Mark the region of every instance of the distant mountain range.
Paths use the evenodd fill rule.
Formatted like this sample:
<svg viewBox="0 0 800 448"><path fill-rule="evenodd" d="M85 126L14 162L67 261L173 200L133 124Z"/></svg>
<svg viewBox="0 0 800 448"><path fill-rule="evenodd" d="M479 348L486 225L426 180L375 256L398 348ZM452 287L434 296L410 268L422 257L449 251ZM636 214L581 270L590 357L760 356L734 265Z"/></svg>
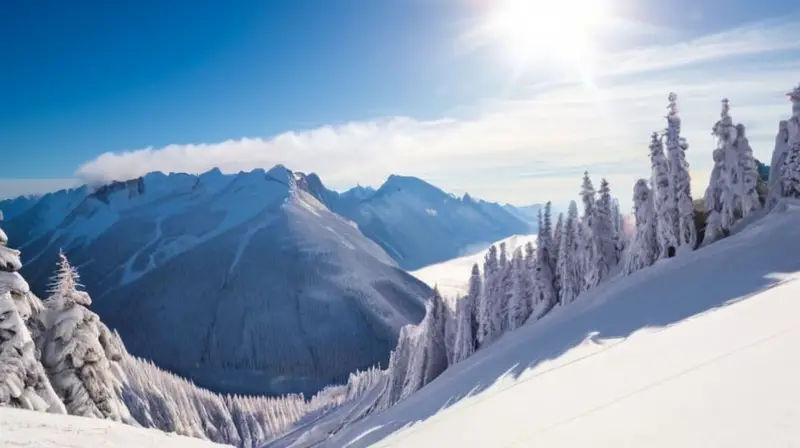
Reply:
<svg viewBox="0 0 800 448"><path fill-rule="evenodd" d="M404 271L458 256L464 248L531 230L523 211L466 197L457 198L413 177L392 176L378 190L360 186L342 193L327 189L317 175L297 173L278 165L269 171L259 170L227 175L216 169L200 175L152 173L130 181L113 183L95 190L86 187L0 202L5 217L4 229L23 252L24 274L38 293L43 294L60 248L79 269L84 283L95 301L93 307L108 325L119 330L129 350L206 387L221 392L274 394L315 391L329 383L344 380L351 371L387 361L401 326L420 321L430 288Z"/></svg>

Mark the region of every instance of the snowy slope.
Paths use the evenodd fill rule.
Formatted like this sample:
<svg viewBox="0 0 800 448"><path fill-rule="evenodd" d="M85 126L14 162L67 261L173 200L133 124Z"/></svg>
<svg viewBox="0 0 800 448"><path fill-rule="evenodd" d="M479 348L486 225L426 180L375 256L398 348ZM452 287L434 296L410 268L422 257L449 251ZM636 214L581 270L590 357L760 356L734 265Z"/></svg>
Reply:
<svg viewBox="0 0 800 448"><path fill-rule="evenodd" d="M467 291L469 277L472 267L476 263L481 267L488 250L488 245L482 245L470 254L432 265L410 272L416 277L432 287L437 286L442 295L450 298L465 295ZM507 238L491 243L499 247L500 244L505 243L509 254L513 253L517 248L523 248L527 242L535 243L536 235L514 235Z"/></svg>
<svg viewBox="0 0 800 448"><path fill-rule="evenodd" d="M472 246L486 244L515 234L530 233L531 225L499 204L474 199L467 195L459 199L420 179L406 176L393 175L376 191L360 188L339 195L326 193L321 200L337 213L355 222L363 233L377 243L405 269L411 270L454 258L464 254L464 250Z"/></svg>
<svg viewBox="0 0 800 448"><path fill-rule="evenodd" d="M800 391L796 379L800 373L800 353L795 349L800 332L800 303L796 300L800 292L800 205L784 213L773 213L727 239L680 258L666 260L630 276L612 279L570 305L501 338L493 345L448 370L426 387L384 412L349 424L330 438L309 428L302 439L322 441L320 446L499 447L523 446L596 447L709 447L796 446L800 438ZM347 421L346 417L331 415L328 420Z"/></svg>
<svg viewBox="0 0 800 448"><path fill-rule="evenodd" d="M170 434L155 430L138 428L110 421L5 408L0 408L0 446L39 448L83 448L87 447L98 448L209 448L226 446L204 441Z"/></svg>
<svg viewBox="0 0 800 448"><path fill-rule="evenodd" d="M350 372L387 361L401 326L421 320L430 288L398 268L394 261L350 222L333 213L302 187L305 176L280 167L227 176L216 170L197 176L155 173L128 182L111 184L89 195L50 231L25 245L24 274L37 292L43 293L61 247L81 272L82 280L94 300L94 309L110 327L118 329L131 353L149 359L212 390L229 393L311 393L328 384L345 380ZM37 206L8 223L22 228Z"/></svg>

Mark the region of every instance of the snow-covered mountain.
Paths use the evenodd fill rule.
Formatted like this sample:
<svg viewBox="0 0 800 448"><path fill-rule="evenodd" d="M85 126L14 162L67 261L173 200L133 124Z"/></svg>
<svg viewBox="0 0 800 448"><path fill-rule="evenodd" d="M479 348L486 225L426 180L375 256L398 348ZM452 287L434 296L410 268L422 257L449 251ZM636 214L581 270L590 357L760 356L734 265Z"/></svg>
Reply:
<svg viewBox="0 0 800 448"><path fill-rule="evenodd" d="M278 166L269 171L260 170L228 176L215 169L199 176L153 173L139 179L108 185L91 193L86 187L47 195L17 210L4 226L26 255L24 274L37 292L42 292L54 268L59 249L63 249L82 274L82 280L94 301L93 308L109 326L119 330L130 352L145 357L212 390L241 393L313 392L328 384L345 380L350 372L387 360L401 326L421 320L430 288L405 272L376 244L364 236L353 223L328 210L308 187L306 176Z"/></svg>
<svg viewBox="0 0 800 448"><path fill-rule="evenodd" d="M579 297L575 303L556 309L542 319L524 325L447 370L429 384L381 413L369 413L376 400L365 394L363 401L299 428L269 446L351 446L456 446L471 447L500 446L619 447L794 446L798 436L795 418L800 412L800 390L795 383L800 371L800 356L795 345L800 333L796 317L800 311L800 258L799 203L794 199L770 213L743 221L729 238L675 258L658 261L655 265L627 276L618 276Z"/></svg>
<svg viewBox="0 0 800 448"><path fill-rule="evenodd" d="M509 210L507 206L475 199L467 194L462 198L458 198L418 178L405 176L393 175L377 190L360 187L338 194L324 188L316 175L312 178L318 195L331 209L355 222L364 234L377 243L405 269L412 270L464 255L465 250L516 234L531 233L531 224Z"/></svg>

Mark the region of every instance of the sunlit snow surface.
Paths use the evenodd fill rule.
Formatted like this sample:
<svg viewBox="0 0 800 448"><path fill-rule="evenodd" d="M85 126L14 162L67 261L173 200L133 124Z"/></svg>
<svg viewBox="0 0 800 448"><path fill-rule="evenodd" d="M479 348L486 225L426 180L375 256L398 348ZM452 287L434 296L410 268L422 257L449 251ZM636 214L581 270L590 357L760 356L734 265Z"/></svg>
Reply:
<svg viewBox="0 0 800 448"><path fill-rule="evenodd" d="M735 235L684 257L664 261L631 276L613 279L568 306L501 338L495 344L450 369L428 386L386 411L360 420L352 408L294 432L295 445L285 438L277 446L362 447L366 446L421 447L731 447L800 446L800 351L796 350L800 334L800 225L800 209L793 203L786 212L774 213L753 222Z"/></svg>
<svg viewBox="0 0 800 448"><path fill-rule="evenodd" d="M466 294L472 265L476 263L481 267L488 250L488 244L465 249L466 255L443 262L425 267L410 273L432 287L437 286L441 294L445 297L451 298ZM515 249L524 247L527 242L535 243L536 235L514 235L494 243L498 248L501 243L505 243L509 254L513 254Z"/></svg>
<svg viewBox="0 0 800 448"><path fill-rule="evenodd" d="M7 447L50 448L174 448L208 448L225 446L201 440L178 436L151 429L142 429L106 420L86 418L4 408L0 408L0 446Z"/></svg>

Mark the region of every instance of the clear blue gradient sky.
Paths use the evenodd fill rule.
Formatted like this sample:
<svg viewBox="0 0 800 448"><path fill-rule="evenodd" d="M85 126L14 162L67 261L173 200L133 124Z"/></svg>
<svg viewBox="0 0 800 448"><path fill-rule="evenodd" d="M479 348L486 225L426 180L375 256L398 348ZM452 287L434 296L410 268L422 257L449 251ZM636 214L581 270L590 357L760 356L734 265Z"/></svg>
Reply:
<svg viewBox="0 0 800 448"><path fill-rule="evenodd" d="M301 171L317 171L333 187L378 183L391 172L422 176L451 191L519 204L549 199L564 200L575 193L584 168L621 185L618 194L626 200L635 178L647 176L646 150L649 133L660 126L668 91L675 89L681 96L685 127L694 149L689 160L699 172L710 167L711 138L708 131L719 111L719 96L731 96L733 117L749 126L757 156L768 160L777 120L791 111L781 95L800 79L797 5L788 0L712 0L696 1L608 0L615 17L635 27L614 27L601 35L603 54L595 65L592 90L545 54L533 54L520 75L504 56L502 43L493 42L474 50L465 47L463 37L495 8L499 0L445 0L151 1L30 1L7 1L0 8L0 156L0 197L48 190L86 180L122 179L152 170L203 171L218 164L228 172L280 163ZM564 107L576 101L585 107Z"/></svg>

